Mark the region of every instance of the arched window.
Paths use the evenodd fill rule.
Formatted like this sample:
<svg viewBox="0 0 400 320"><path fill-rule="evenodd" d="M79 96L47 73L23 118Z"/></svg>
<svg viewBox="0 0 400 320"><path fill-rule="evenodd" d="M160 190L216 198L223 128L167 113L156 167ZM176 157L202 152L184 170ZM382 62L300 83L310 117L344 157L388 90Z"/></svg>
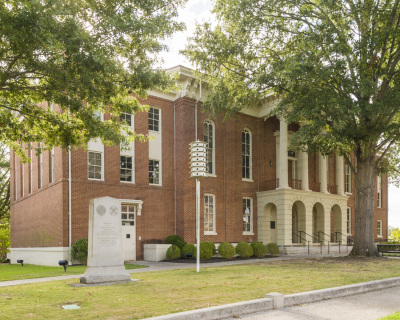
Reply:
<svg viewBox="0 0 400 320"><path fill-rule="evenodd" d="M210 174L215 174L215 170L214 166L215 162L215 140L214 125L212 121L210 120L205 120L204 125L204 140L207 144L207 172Z"/></svg>
<svg viewBox="0 0 400 320"><path fill-rule="evenodd" d="M252 173L251 166L252 168L252 160L251 143L252 145L251 137L251 133L249 129L244 129L242 132L242 178L245 179L251 179Z"/></svg>

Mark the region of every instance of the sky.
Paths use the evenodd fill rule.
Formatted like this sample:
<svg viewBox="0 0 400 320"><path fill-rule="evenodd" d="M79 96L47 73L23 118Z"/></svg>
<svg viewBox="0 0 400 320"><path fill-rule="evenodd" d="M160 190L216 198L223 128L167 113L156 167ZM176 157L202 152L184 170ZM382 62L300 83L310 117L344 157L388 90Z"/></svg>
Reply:
<svg viewBox="0 0 400 320"><path fill-rule="evenodd" d="M186 23L186 31L177 33L170 39L165 40L164 42L169 48L168 52L163 52L161 56L164 60L164 68L170 68L174 66L181 65L191 68L193 67L184 56L179 54L179 50L183 50L188 37L192 35L195 29L196 20L199 24L205 21L215 21L215 20L211 12L212 6L212 2L209 0L189 0L184 8L179 10L179 21ZM396 186L389 185L389 226L400 228L400 189L395 187Z"/></svg>

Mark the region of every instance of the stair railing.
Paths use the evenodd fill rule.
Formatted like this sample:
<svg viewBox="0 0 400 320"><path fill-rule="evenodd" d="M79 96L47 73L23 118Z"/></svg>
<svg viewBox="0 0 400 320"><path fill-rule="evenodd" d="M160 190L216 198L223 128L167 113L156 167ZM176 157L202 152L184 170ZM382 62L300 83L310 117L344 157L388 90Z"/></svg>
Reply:
<svg viewBox="0 0 400 320"><path fill-rule="evenodd" d="M331 236L321 231L318 231L318 238L320 238L320 234L323 234L322 238L323 240L328 242L328 255L330 252L330 244ZM327 236L329 240L325 240L324 237L325 236Z"/></svg>
<svg viewBox="0 0 400 320"><path fill-rule="evenodd" d="M308 242L308 255L309 253L309 243L311 242L301 237L301 234L300 236L297 234L293 232L291 233L296 236L302 240L303 240L307 242Z"/></svg>
<svg viewBox="0 0 400 320"><path fill-rule="evenodd" d="M300 235L303 233L308 236L315 240L317 240L318 243L318 239L314 237L311 235L310 235L303 231L299 231ZM321 251L320 251L322 255L322 243L321 241L320 244L320 249Z"/></svg>
<svg viewBox="0 0 400 320"><path fill-rule="evenodd" d="M354 242L352 238L346 235L341 232L335 232L336 241L337 243L337 237L338 239L337 235L339 234L345 237L346 237L347 247L346 245L347 249L347 254L348 252L348 248L351 242ZM339 241L339 254L340 252L340 247L341 241Z"/></svg>

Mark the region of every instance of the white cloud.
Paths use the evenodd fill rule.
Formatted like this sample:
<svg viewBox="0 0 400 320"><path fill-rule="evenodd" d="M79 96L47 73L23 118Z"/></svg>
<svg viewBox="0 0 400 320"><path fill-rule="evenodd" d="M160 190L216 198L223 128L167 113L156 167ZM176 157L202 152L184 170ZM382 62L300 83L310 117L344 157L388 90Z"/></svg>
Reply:
<svg viewBox="0 0 400 320"><path fill-rule="evenodd" d="M389 226L395 227L396 228L400 228L400 189L390 185L389 188L389 195L388 193L389 199Z"/></svg>
<svg viewBox="0 0 400 320"><path fill-rule="evenodd" d="M193 68L191 64L184 56L179 54L179 50L183 50L187 42L187 38L194 33L196 20L199 24L205 21L213 21L214 19L211 12L212 4L210 0L189 0L186 4L185 8L179 10L179 21L186 23L186 30L183 32L175 33L173 37L164 41L164 42L169 48L169 52L164 52L160 55L164 60L163 68L170 68L177 65L182 65Z"/></svg>

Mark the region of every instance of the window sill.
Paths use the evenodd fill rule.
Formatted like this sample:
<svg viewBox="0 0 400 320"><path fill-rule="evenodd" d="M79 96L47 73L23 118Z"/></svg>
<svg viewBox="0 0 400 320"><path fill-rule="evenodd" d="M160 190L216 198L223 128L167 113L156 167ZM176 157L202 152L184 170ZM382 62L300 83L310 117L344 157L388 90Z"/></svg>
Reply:
<svg viewBox="0 0 400 320"><path fill-rule="evenodd" d="M214 178L218 177L214 174L207 174L207 177L216 177Z"/></svg>
<svg viewBox="0 0 400 320"><path fill-rule="evenodd" d="M245 178L242 178L242 181L247 182L254 182L254 180Z"/></svg>
<svg viewBox="0 0 400 320"><path fill-rule="evenodd" d="M160 133L160 131L149 130L149 133Z"/></svg>
<svg viewBox="0 0 400 320"><path fill-rule="evenodd" d="M157 186L161 187L163 185L161 184L153 184L149 183L150 186Z"/></svg>
<svg viewBox="0 0 400 320"><path fill-rule="evenodd" d="M134 184L136 183L133 181L120 181L121 183Z"/></svg>
<svg viewBox="0 0 400 320"><path fill-rule="evenodd" d="M93 181L104 181L102 182L106 181L104 179L100 179L88 178L88 180Z"/></svg>
<svg viewBox="0 0 400 320"><path fill-rule="evenodd" d="M252 232L243 232L243 235L254 235L254 233Z"/></svg>
<svg viewBox="0 0 400 320"><path fill-rule="evenodd" d="M382 235L378 235L377 238L383 238L383 236Z"/></svg>
<svg viewBox="0 0 400 320"><path fill-rule="evenodd" d="M345 192L345 195L347 195L351 196L353 194L349 192Z"/></svg>
<svg viewBox="0 0 400 320"><path fill-rule="evenodd" d="M215 232L210 231L206 231L205 230L204 235L217 235L217 233Z"/></svg>

